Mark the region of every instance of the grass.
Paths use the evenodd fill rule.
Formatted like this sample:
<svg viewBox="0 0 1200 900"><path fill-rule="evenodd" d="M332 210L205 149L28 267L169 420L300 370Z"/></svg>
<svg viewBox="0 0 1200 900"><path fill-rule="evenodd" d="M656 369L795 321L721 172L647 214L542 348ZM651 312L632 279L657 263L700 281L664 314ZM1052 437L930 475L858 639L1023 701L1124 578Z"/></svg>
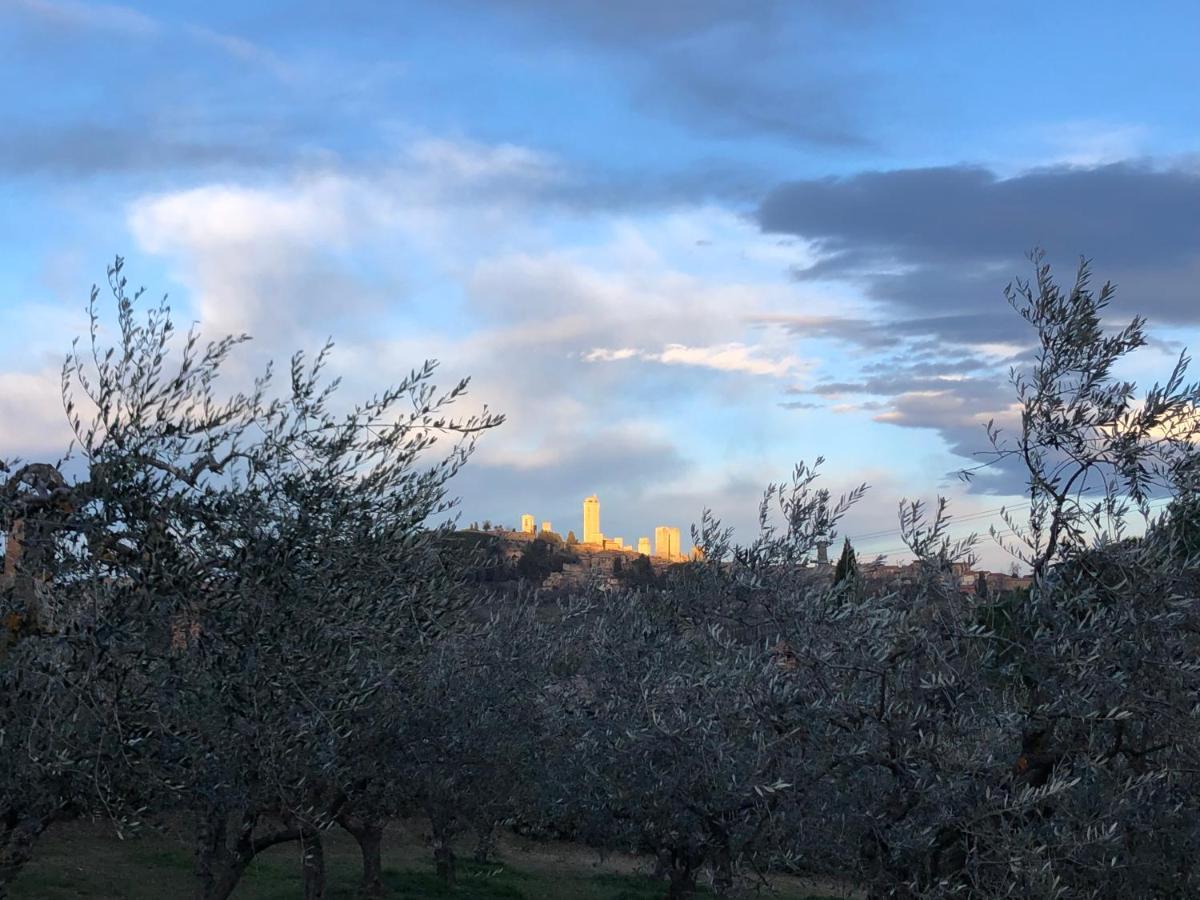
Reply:
<svg viewBox="0 0 1200 900"><path fill-rule="evenodd" d="M481 865L467 859L458 860L458 886L450 892L436 875L418 825L390 829L385 842L384 875L391 899L400 900L451 897L461 900L658 900L666 895L666 883L644 874L645 860L613 855L601 861L594 852L569 844L538 843L507 835L500 843L496 863ZM75 823L50 832L40 844L34 861L11 887L12 900L147 900L194 895L193 857L183 837L148 833L122 841L102 827ZM285 846L269 850L253 863L234 895L235 900L292 900L302 895L298 848ZM329 900L353 900L361 873L356 845L341 832L332 832L325 841ZM781 879L776 889L756 895L779 900L818 900L818 896L797 882Z"/></svg>

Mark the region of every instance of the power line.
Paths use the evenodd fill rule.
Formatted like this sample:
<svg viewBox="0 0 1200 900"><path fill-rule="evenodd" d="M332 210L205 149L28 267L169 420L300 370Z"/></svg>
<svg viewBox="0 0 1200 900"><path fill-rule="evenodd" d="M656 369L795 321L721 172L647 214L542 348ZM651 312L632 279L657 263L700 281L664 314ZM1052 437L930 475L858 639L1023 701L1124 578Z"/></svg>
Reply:
<svg viewBox="0 0 1200 900"><path fill-rule="evenodd" d="M952 517L952 521L956 524L986 518L998 514L1003 511L1008 511L1026 508L1030 506L1030 501L1018 504L1008 505L988 510L979 511L959 517ZM902 529L894 528L869 532L848 536L851 541L859 541L901 533Z"/></svg>

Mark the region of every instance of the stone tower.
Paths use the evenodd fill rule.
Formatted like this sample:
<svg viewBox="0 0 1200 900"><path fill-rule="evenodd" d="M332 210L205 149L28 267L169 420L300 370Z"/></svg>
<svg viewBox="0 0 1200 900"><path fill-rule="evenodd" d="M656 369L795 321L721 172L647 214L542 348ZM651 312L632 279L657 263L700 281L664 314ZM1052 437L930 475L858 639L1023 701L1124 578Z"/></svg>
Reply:
<svg viewBox="0 0 1200 900"><path fill-rule="evenodd" d="M597 495L593 494L583 500L583 535L582 542L586 544L598 544L602 542L603 536L600 527L600 502Z"/></svg>

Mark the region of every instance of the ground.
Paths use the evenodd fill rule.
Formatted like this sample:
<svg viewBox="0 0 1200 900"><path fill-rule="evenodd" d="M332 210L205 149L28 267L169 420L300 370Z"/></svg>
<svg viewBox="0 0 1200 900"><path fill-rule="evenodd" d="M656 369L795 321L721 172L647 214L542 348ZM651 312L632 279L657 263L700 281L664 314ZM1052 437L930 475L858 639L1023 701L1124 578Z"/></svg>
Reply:
<svg viewBox="0 0 1200 900"><path fill-rule="evenodd" d="M469 861L469 846L462 847L468 859L460 860L459 887L450 894L436 878L419 821L391 827L385 841L384 866L391 897L400 900L453 896L462 900L656 900L665 894L665 883L648 877L649 863L643 858L611 854L601 858L596 852L568 843L538 842L503 834L493 864L481 866ZM37 857L11 888L13 900L146 900L190 896L194 890L191 851L182 837L147 832L121 842L107 827L74 822L49 833L39 845ZM302 895L297 845L274 848L256 861L235 894L236 900L292 900ZM332 832L325 842L329 877L328 900L351 900L360 875L357 846L341 832ZM828 885L818 885L781 877L756 896L781 900L802 900L851 896Z"/></svg>

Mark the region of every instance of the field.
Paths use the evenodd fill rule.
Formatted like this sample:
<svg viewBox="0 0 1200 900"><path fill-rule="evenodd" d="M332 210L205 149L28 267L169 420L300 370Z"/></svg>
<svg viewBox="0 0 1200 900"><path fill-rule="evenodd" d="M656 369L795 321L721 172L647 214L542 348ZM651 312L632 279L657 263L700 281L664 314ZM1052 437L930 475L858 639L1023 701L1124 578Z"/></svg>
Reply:
<svg viewBox="0 0 1200 900"><path fill-rule="evenodd" d="M457 888L451 892L435 876L419 821L393 826L385 840L385 875L390 897L400 900L453 896L462 900L655 900L665 895L665 882L649 878L650 863L642 858L611 854L602 858L593 851L566 843L538 842L503 834L493 862L483 866L470 861L469 847L464 845ZM193 895L192 853L181 837L149 833L122 841L103 827L74 823L47 834L34 861L11 888L13 900L156 900ZM289 900L302 896L297 846L274 847L254 863L234 896L239 900ZM325 841L328 872L328 900L354 899L360 873L357 846L341 832L333 832ZM794 878L777 878L769 886L747 887L747 894L781 900L810 900L851 896L828 885L813 885Z"/></svg>

